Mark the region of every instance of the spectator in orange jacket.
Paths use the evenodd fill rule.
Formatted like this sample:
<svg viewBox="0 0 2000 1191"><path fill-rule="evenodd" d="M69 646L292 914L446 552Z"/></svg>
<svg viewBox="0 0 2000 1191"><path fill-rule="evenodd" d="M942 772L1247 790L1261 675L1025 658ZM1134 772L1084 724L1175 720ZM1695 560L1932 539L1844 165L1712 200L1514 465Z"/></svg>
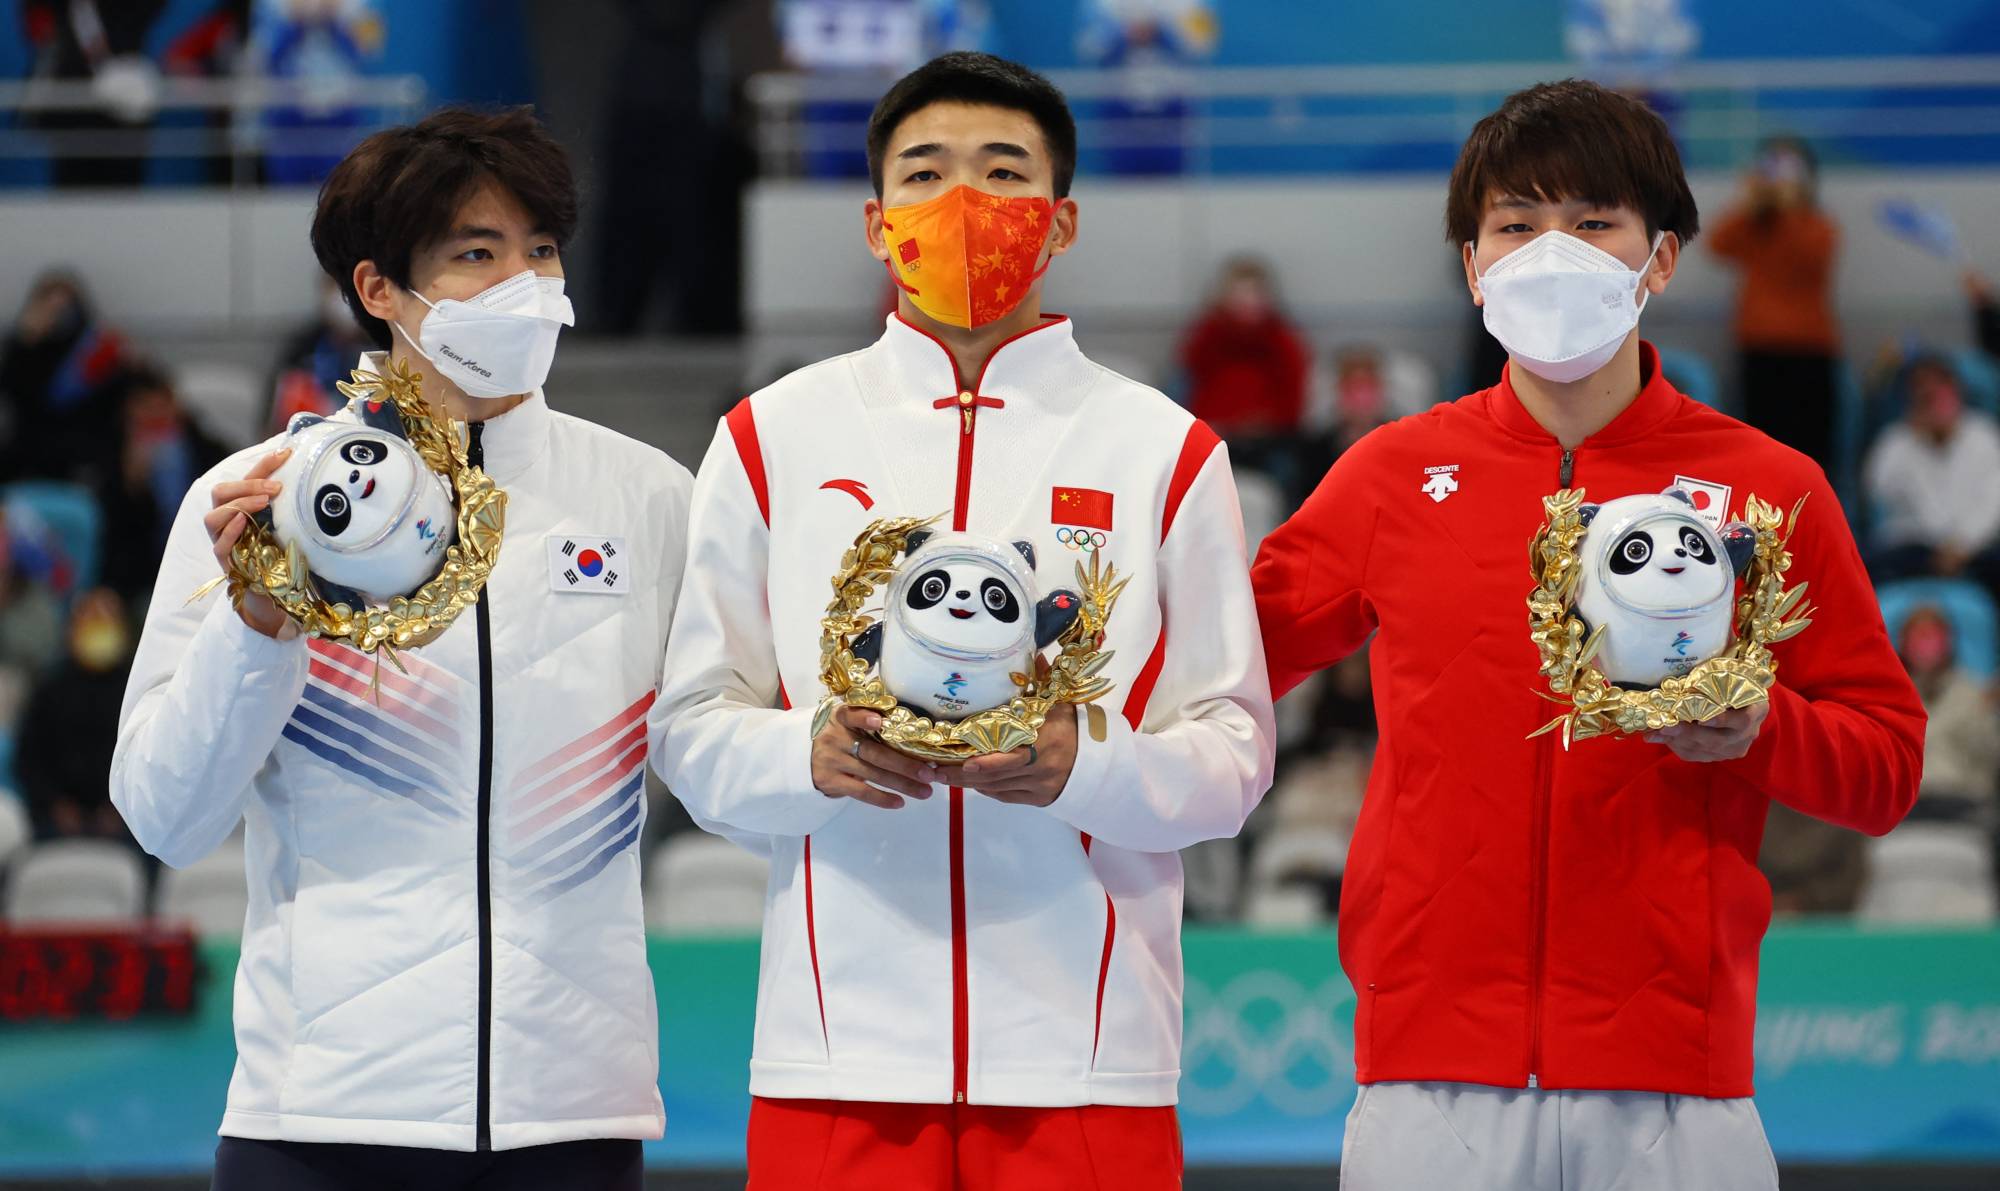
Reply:
<svg viewBox="0 0 2000 1191"><path fill-rule="evenodd" d="M1833 310L1833 280L1839 234L1837 226L1817 205L1817 166L1810 146L1794 137L1767 140L1746 182L1742 201L1709 231L1711 249L1744 273L1735 322L1745 420L1777 440L1804 453L1831 473L1839 336Z"/></svg>

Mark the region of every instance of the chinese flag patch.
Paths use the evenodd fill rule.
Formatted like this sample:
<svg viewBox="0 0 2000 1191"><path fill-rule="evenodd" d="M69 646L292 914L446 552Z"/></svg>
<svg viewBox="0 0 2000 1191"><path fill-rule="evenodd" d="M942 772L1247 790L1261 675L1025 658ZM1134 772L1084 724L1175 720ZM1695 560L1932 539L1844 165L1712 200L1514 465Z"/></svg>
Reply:
<svg viewBox="0 0 2000 1191"><path fill-rule="evenodd" d="M903 264L908 265L913 263L919 258L920 252L918 242L913 238L901 243L898 248L899 255Z"/></svg>
<svg viewBox="0 0 2000 1191"><path fill-rule="evenodd" d="M1051 521L1056 524L1085 527L1109 531L1113 529L1113 493L1095 489L1057 486L1052 489Z"/></svg>

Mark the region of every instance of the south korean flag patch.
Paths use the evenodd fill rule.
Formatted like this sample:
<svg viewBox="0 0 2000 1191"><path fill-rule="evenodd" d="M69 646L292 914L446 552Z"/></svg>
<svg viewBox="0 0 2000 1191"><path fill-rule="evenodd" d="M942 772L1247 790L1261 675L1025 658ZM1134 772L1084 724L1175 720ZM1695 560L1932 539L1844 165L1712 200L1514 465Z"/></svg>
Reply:
<svg viewBox="0 0 2000 1191"><path fill-rule="evenodd" d="M628 577L630 561L623 538L592 535L558 535L547 537L551 591L568 593L623 596L629 592L630 581Z"/></svg>

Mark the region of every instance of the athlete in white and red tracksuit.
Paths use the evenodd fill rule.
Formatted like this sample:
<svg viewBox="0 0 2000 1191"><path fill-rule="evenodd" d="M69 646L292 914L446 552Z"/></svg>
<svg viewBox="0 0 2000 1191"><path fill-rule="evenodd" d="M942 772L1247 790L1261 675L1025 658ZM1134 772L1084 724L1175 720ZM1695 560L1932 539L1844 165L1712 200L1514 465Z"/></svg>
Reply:
<svg viewBox="0 0 2000 1191"><path fill-rule="evenodd" d="M1636 329L1636 295L1662 292L1697 218L1664 126L1638 103L1574 81L1517 94L1473 133L1454 179L1449 224L1464 247L1469 281L1512 360L1497 386L1380 429L1340 458L1301 512L1264 540L1253 572L1274 690L1280 693L1368 641L1380 741L1343 881L1339 952L1358 998L1355 1051L1361 1090L1347 1124L1342 1184L1358 1191L1452 1188L1522 1191L1769 1191L1778 1178L1750 1096L1758 948L1771 914L1770 891L1755 862L1771 800L1874 835L1894 827L1915 799L1925 716L1894 653L1835 493L1812 460L1675 391ZM1594 503L1680 485L1718 521L1753 495L1788 511L1804 497L1789 576L1818 608L1805 632L1774 647L1778 681L1765 705L1645 737L1529 738L1553 717L1524 603L1534 584L1523 547L1544 519L1543 496L1580 487ZM1632 195L1630 203L1575 197L1579 192Z"/></svg>
<svg viewBox="0 0 2000 1191"><path fill-rule="evenodd" d="M1067 319L1038 314L1036 263L1073 243L1075 222L1060 161L1073 160L1074 132L1058 93L1036 75L982 55L945 57L901 82L876 111L888 211L871 202L876 256L896 255L906 298L872 347L798 371L746 400L724 419L696 480L688 568L653 723L653 756L665 782L701 822L767 852L772 859L751 1077L750 1184L753 1188L1097 1188L1144 1191L1179 1187L1180 1155L1173 1106L1180 1072L1182 847L1235 833L1270 781L1271 715L1233 479L1217 437L1159 393L1090 362L1077 348ZM1033 545L1040 589L1076 585L1076 567L1093 551L1130 581L1107 627L1112 692L1099 707L1057 710L1033 750L932 772L865 737L872 718L849 711L816 740L820 623L842 553L874 518L945 513L949 528ZM973 302L1011 307L973 331L930 314L985 251L954 244L990 233L1002 262L973 278Z"/></svg>

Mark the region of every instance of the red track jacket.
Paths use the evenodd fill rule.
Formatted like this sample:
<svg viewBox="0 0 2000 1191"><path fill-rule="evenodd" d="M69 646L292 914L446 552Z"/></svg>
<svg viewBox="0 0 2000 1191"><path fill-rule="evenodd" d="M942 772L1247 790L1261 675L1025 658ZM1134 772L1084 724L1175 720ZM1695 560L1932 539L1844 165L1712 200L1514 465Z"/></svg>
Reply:
<svg viewBox="0 0 2000 1191"><path fill-rule="evenodd" d="M1751 1094L1757 952L1770 916L1770 890L1755 864L1770 798L1837 824L1880 835L1898 822L1917 796L1925 713L1892 648L1841 508L1824 474L1807 458L1673 390L1644 345L1641 395L1616 421L1568 454L1523 408L1508 382L1379 430L1340 458L1302 510L1263 543L1253 574L1274 695L1359 647L1375 631L1371 662L1381 741L1347 865L1339 926L1342 964L1357 991L1357 1079L1459 1081L1499 1086L1644 1090L1729 1098ZM1751 493L1786 510L1807 493L1788 576L1820 607L1811 628L1775 649L1779 665L1768 718L1749 754L1736 762L1692 764L1637 738L1592 738L1564 751L1558 734L1526 739L1558 712L1545 698L1524 601L1532 587L1526 545L1543 518L1541 498L1566 484L1596 500L1660 491L1680 478L1726 487L1732 515Z"/></svg>

